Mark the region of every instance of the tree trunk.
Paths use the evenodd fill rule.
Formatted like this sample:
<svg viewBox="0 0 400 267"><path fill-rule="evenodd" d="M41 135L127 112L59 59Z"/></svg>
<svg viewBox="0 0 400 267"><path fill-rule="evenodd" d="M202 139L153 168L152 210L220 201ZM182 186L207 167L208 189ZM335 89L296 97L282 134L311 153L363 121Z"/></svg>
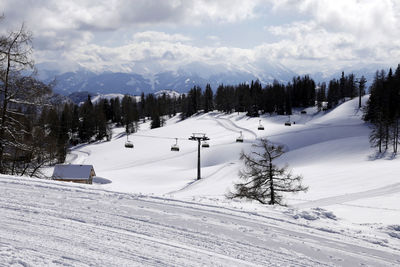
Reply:
<svg viewBox="0 0 400 267"><path fill-rule="evenodd" d="M270 203L271 205L275 205L275 194L273 180L273 171L272 160L270 160L269 168L269 172L270 188Z"/></svg>
<svg viewBox="0 0 400 267"><path fill-rule="evenodd" d="M393 150L394 154L397 154L398 143L399 131L399 123L398 119L396 119L394 124L393 143Z"/></svg>
<svg viewBox="0 0 400 267"><path fill-rule="evenodd" d="M0 142L3 142L0 146L0 173L3 173L4 171L3 154L4 156L4 134L5 132L6 114L8 102L7 96L8 92L9 81L8 83L9 77L9 73L11 65L10 57L11 49L12 46L10 45L7 56L7 68L5 73L4 84L3 102L2 111L1 115L2 113L0 128Z"/></svg>

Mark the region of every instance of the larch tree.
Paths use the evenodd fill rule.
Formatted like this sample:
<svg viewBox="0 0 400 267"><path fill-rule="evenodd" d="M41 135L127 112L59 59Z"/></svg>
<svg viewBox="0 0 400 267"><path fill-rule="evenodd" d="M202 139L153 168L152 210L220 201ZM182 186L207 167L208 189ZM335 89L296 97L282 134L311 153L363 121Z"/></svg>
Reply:
<svg viewBox="0 0 400 267"><path fill-rule="evenodd" d="M259 143L253 145L253 149L250 154L241 153L241 158L244 162L244 168L240 170L239 175L243 182L235 184L235 191L231 192L226 196L229 198L242 198L256 200L263 204L276 205L274 204L284 205L282 193L294 193L302 191L306 191L309 188L301 184L302 178L301 176L295 176L289 171L287 166L280 168L272 162L284 153L282 146L273 145L266 139L261 139Z"/></svg>

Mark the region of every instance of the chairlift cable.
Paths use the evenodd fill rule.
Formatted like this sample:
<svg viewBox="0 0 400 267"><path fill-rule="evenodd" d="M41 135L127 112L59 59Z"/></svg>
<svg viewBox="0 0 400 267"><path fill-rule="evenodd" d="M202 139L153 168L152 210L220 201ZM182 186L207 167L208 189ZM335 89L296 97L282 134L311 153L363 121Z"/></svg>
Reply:
<svg viewBox="0 0 400 267"><path fill-rule="evenodd" d="M175 139L180 140L187 140L187 138L177 138L173 137L159 136L146 135L138 134L132 134L133 137L137 136L140 137L145 137L159 139L164 139L177 140Z"/></svg>

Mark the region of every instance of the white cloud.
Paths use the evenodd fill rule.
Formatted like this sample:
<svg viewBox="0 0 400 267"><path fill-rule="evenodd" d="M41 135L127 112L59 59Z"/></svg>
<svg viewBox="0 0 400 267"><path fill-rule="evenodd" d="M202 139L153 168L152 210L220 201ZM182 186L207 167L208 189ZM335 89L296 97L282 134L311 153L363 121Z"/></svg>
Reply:
<svg viewBox="0 0 400 267"><path fill-rule="evenodd" d="M107 69L117 71L142 71L146 69L161 70L171 68L193 61L201 61L209 63L225 63L243 65L260 61L278 61L299 72L317 71L323 69L333 69L357 63L382 62L386 64L396 64L400 56L400 2L396 0L254 0L247 1L237 0L111 0L107 1L85 0L74 1L60 0L56 1L36 0L0 1L0 9L5 13L7 26L16 28L23 20L34 33L35 56L38 62L49 60L54 61L76 62L93 70ZM242 31L248 21L253 22L261 16L266 30L275 39L265 39L247 49L230 46L221 34L213 32L208 34L205 28L220 24L235 26L242 21ZM277 18L284 13L287 17L284 24L273 26L267 15L263 16L262 12L270 8ZM196 40L196 32L200 27L206 39L211 40L206 46L200 46ZM110 43L97 41L102 33L104 39L122 38L119 42ZM191 31L189 35L180 33L181 27ZM231 28L232 34L237 34Z"/></svg>
<svg viewBox="0 0 400 267"><path fill-rule="evenodd" d="M351 0L337 0L333 1L325 0L272 0L274 12L288 11L295 15L301 15L303 21L297 21L284 25L264 27L265 29L279 38L278 42L263 45L258 48L264 51L268 50L273 55L299 71L305 65L310 69L317 70L322 65L327 69L327 65L331 65L331 69L335 67L360 63L379 62L387 64L396 64L395 60L399 60L395 56L400 53L398 37L400 33L400 2L393 0L367 0L363 1Z"/></svg>
<svg viewBox="0 0 400 267"><path fill-rule="evenodd" d="M94 71L110 70L115 71L128 71L140 73L154 72L178 69L181 65L193 62L203 62L211 64L218 64L222 62L228 64L241 65L254 60L254 52L250 49L243 49L231 47L217 47L213 46L199 47L186 41L191 39L182 35L170 34L162 32L150 32L146 31L135 34L128 44L114 47L110 47L93 44L76 47L67 53L58 54L60 61L66 60L79 62L79 65ZM48 59L48 55L41 53L36 53L37 58L44 61Z"/></svg>
<svg viewBox="0 0 400 267"><path fill-rule="evenodd" d="M64 29L113 30L134 25L158 25L167 23L192 25L201 23L218 22L234 22L247 19L254 16L255 9L261 0L250 0L246 1L236 0L220 0L216 1L212 0L172 0L168 1L164 0L115 0L111 1L85 0L65 0L51 1L39 0L35 1L25 0L14 0L12 1L1 1L0 8L9 19L18 22L25 20L33 24L33 28Z"/></svg>
<svg viewBox="0 0 400 267"><path fill-rule="evenodd" d="M150 42L159 41L180 42L186 42L191 40L191 38L183 35L181 34L168 34L164 32L150 31L146 31L144 32L134 33L133 39L137 41L152 41Z"/></svg>
<svg viewBox="0 0 400 267"><path fill-rule="evenodd" d="M117 31L131 30L132 28L143 29L154 26L162 26L169 25L176 28L183 25L194 25L218 23L231 23L249 18L254 16L254 10L259 0L242 1L238 0L222 0L218 1L204 0L173 0L169 1L161 0L116 0L108 1L88 0L64 0L52 1L40 0L34 1L26 0L0 1L0 9L5 13L7 26L15 29L23 20L33 32L35 48L40 55L45 56L41 51L50 51L59 50L66 53L71 50L71 53L79 53L82 49L87 49L96 44L94 40L97 33L106 31L110 32ZM192 38L179 34L170 34L154 31L143 31L135 34L134 41L149 41L188 42ZM103 52L107 49L103 47ZM85 56L82 60L86 60Z"/></svg>

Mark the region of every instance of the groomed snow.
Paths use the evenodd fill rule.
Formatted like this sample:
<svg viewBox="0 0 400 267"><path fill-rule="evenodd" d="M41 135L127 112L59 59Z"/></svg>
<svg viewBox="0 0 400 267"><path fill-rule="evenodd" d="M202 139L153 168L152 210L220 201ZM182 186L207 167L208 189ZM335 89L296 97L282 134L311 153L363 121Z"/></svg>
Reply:
<svg viewBox="0 0 400 267"><path fill-rule="evenodd" d="M97 176L93 185L78 185L67 183L0 176L1 211L0 222L0 261L7 264L56 265L115 265L194 266L205 265L242 266L247 265L282 266L358 266L362 264L373 266L394 266L400 264L400 210L397 203L400 198L400 165L398 159L389 154L379 155L368 144L370 129L362 120L362 114L356 99L344 103L330 112L318 112L313 108L307 109L307 114L296 113L291 116L292 126L284 126L287 116L264 116L260 118L248 118L242 113L224 114L216 112L197 115L183 121L176 117L169 119L165 127L149 130L149 122L140 124L140 131L128 137L135 144L133 149L123 147L126 139L122 128L115 129L112 141L81 145L72 149L67 159L68 163L93 165ZM276 162L281 165L289 164L294 174L301 174L309 190L304 193L286 196L288 207L266 207L254 202L226 200L225 195L238 179L238 172L242 165L239 155L242 150L249 151L255 140L264 137L284 146L287 152ZM192 133L205 133L210 139L210 148L201 148L202 179L196 182L197 143L188 139ZM174 142L177 137L180 152L171 152L170 147ZM244 136L244 143L235 143L241 130ZM265 128L264 132L256 130L260 119Z"/></svg>
<svg viewBox="0 0 400 267"><path fill-rule="evenodd" d="M263 207L259 210L246 208L240 202L226 202L204 203L199 199L195 202L109 191L81 185L14 177L0 176L0 265L9 266L200 266L364 266L395 266L400 264L399 251L399 239L387 237L389 233L398 234L400 230L395 227L385 229L378 235L372 233L368 226L355 228L341 226L331 212L320 209L299 212L295 210L276 207Z"/></svg>

